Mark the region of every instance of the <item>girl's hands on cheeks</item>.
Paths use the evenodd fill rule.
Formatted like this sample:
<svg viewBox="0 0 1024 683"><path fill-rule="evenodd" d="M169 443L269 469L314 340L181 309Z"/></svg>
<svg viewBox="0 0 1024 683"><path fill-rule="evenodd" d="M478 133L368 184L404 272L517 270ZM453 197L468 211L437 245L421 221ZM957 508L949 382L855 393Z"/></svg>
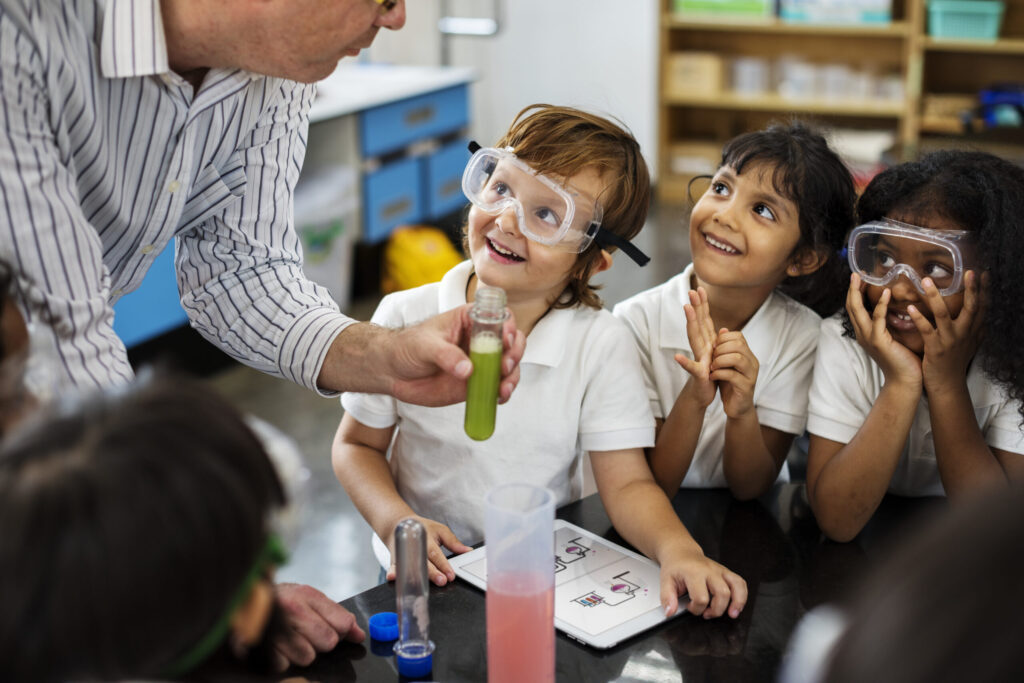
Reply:
<svg viewBox="0 0 1024 683"><path fill-rule="evenodd" d="M698 287L697 291L689 290L690 303L683 305L687 323L687 335L694 358L691 359L682 354L675 354L674 359L691 377L683 389L682 394L697 403L700 408L706 408L713 401L717 388L715 382L710 378L714 349L717 335L710 314L707 295L703 287Z"/></svg>
<svg viewBox="0 0 1024 683"><path fill-rule="evenodd" d="M457 555L472 549L460 541L448 527L438 522L420 516L411 516L402 519L412 518L423 524L427 537L428 579L436 585L442 586L455 579L455 574L448 561L441 547L447 548ZM391 564L386 573L386 580L393 581L396 577L395 535L393 529L386 542L391 554Z"/></svg>
<svg viewBox="0 0 1024 683"><path fill-rule="evenodd" d="M862 281L857 273L851 275L851 282L846 301L846 306L858 342L882 370L887 382L893 381L920 386L922 382L921 360L905 346L894 339L888 330L886 320L891 293L889 288L885 289L871 314L865 309L862 291Z"/></svg>
<svg viewBox="0 0 1024 683"><path fill-rule="evenodd" d="M972 271L965 273L965 290L962 308L956 318L952 318L945 301L930 278L925 278L922 282L926 292L925 297L935 321L934 327L915 306L908 307L908 312L924 342L924 355L922 363L922 374L925 387L932 392L940 391L953 385L963 385L968 366L979 346L984 315L983 306L984 295L979 291L976 274Z"/></svg>
<svg viewBox="0 0 1024 683"><path fill-rule="evenodd" d="M740 331L730 331L724 328L719 331L713 354L710 378L716 382L721 393L724 410L727 416L734 419L742 416L754 409L753 395L759 368L759 364Z"/></svg>
<svg viewBox="0 0 1024 683"><path fill-rule="evenodd" d="M659 559L661 563L661 603L665 608L667 617L673 615L679 608L679 595L686 593L690 599L686 609L693 614L708 619L728 614L731 618L737 618L747 602L747 586L744 579L717 562L708 558L698 549L689 551L685 550Z"/></svg>

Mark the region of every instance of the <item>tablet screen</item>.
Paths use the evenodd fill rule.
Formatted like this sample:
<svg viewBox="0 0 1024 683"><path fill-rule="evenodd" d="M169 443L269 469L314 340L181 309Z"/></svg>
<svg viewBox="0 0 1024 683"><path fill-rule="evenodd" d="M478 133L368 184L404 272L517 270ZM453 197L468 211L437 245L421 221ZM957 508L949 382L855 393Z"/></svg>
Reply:
<svg viewBox="0 0 1024 683"><path fill-rule="evenodd" d="M614 643L601 637L628 624L634 624L636 629L614 634L614 642L618 641L663 620L664 616L660 603L659 567L652 561L562 520L555 520L555 610L556 626L572 635L598 647L607 647ZM486 550L482 547L467 554L451 558L456 574L482 588L486 587Z"/></svg>

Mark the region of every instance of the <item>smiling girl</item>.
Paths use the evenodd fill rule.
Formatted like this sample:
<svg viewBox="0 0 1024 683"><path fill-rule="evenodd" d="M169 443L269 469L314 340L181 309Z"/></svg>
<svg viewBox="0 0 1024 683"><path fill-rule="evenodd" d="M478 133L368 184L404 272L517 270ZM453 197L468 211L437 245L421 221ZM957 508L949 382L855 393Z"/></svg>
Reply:
<svg viewBox="0 0 1024 683"><path fill-rule="evenodd" d="M860 532L888 491L903 495L949 495L952 499L994 484L1024 477L1024 433L1021 429L1024 390L1023 331L1019 308L1024 295L1018 260L1024 249L1024 169L985 153L946 151L888 169L872 180L857 205L862 225L851 233L848 247L852 271L844 315L823 322L810 398L810 446L807 477L808 496L822 530L834 540L850 540ZM983 305L987 290L993 306Z"/></svg>
<svg viewBox="0 0 1024 683"><path fill-rule="evenodd" d="M459 554L483 538L484 496L496 484L514 481L549 487L561 506L581 494L583 453L588 451L601 498L616 530L629 542L661 565L661 602L668 613L676 611L681 593L689 592L689 611L706 617L737 616L747 600L745 581L703 554L652 477L642 450L653 444L654 427L635 350L625 327L602 307L589 278L612 265L611 251L617 248L642 265L648 259L629 242L643 226L650 197L649 174L634 137L609 120L570 108L539 105L525 109L494 148L475 147L463 178L463 190L472 203L464 235L470 259L449 271L440 282L385 297L372 321L390 327L406 325L473 300L481 285L502 287L519 329L528 336L518 389L498 410L494 434L485 441L470 440L463 428L464 405L426 409L380 395L344 394L345 412L333 446L334 469L346 491L380 539L392 548L395 524L408 516L418 518L428 530L429 574L439 586L455 578L441 546Z"/></svg>
<svg viewBox="0 0 1024 683"><path fill-rule="evenodd" d="M853 222L854 190L850 172L821 136L798 123L741 135L725 145L719 169L693 207L688 227L693 263L669 281L619 304L613 312L628 323L640 348L650 402L658 425L657 442L647 453L657 481L669 495L680 487L729 487L736 497L746 499L762 495L779 477L789 477L783 463L794 436L804 433L807 399L820 320L812 308L827 314L838 308L843 288L837 251Z"/></svg>

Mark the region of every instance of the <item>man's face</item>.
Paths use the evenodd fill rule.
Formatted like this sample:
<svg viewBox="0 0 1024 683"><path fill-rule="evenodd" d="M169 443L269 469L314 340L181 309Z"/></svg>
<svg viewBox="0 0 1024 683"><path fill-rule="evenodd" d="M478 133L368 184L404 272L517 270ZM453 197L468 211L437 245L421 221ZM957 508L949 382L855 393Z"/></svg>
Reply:
<svg viewBox="0 0 1024 683"><path fill-rule="evenodd" d="M398 0L389 11L374 0L269 0L255 14L250 39L245 42L244 55L238 55L239 66L250 71L267 75L284 77L302 82L316 82L332 73L340 59L358 55L360 50L369 48L381 26L395 31L405 24L405 0Z"/></svg>

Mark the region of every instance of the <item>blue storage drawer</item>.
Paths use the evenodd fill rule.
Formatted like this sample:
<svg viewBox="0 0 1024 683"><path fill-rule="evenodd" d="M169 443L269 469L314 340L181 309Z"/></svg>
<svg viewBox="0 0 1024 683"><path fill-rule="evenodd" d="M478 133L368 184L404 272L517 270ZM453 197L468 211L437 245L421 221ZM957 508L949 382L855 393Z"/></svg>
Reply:
<svg viewBox="0 0 1024 683"><path fill-rule="evenodd" d="M424 159L425 169L424 177L425 185L426 216L432 219L441 217L468 204L468 200L462 192L461 181L466 164L471 156L467 148L467 140L460 140L438 150L430 156Z"/></svg>
<svg viewBox="0 0 1024 683"><path fill-rule="evenodd" d="M394 151L418 140L456 130L468 124L468 85L461 85L425 94L367 110L360 115L361 148L363 156L376 156Z"/></svg>
<svg viewBox="0 0 1024 683"><path fill-rule="evenodd" d="M423 203L420 176L420 158L408 158L384 166L364 178L363 193L364 214L363 241L369 243L379 242L387 238L396 226L416 222L423 218Z"/></svg>
<svg viewBox="0 0 1024 683"><path fill-rule="evenodd" d="M127 347L143 342L187 322L187 316L180 303L174 264L174 242L173 239L153 262L139 288L118 300L114 307L113 329Z"/></svg>

